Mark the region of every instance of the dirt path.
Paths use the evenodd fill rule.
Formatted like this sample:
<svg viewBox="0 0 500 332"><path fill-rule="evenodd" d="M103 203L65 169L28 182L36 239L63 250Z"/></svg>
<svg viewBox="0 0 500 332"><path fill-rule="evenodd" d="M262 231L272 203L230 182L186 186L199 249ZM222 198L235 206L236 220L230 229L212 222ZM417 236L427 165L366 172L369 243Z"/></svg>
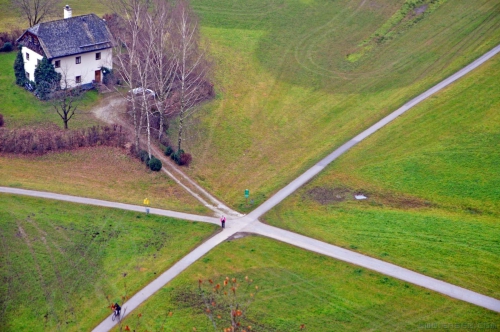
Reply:
<svg viewBox="0 0 500 332"><path fill-rule="evenodd" d="M178 184L186 190L206 207L213 211L215 216L225 215L231 218L240 218L244 216L236 211L232 210L205 190L183 172L180 167L173 163L170 158L166 157L159 147L152 145L152 154L162 161L163 166L162 170ZM121 126L130 133L134 133L134 127L125 119L126 101L116 93L105 98L95 107L91 111L97 118L109 124L117 124ZM147 142L146 137L141 136L141 144Z"/></svg>

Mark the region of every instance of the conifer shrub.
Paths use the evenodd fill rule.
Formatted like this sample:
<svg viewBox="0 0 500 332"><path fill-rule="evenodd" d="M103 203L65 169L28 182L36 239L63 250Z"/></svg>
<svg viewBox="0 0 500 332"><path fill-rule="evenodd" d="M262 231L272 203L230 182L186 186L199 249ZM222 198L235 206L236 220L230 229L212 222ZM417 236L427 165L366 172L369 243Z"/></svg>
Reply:
<svg viewBox="0 0 500 332"><path fill-rule="evenodd" d="M51 91L60 87L61 74L56 72L53 65L49 61L45 56L35 70L35 94L39 99L44 100L48 100L50 96Z"/></svg>
<svg viewBox="0 0 500 332"><path fill-rule="evenodd" d="M162 167L162 165L161 161L153 156L152 157L151 159L150 159L148 164L149 168L153 171L160 171Z"/></svg>
<svg viewBox="0 0 500 332"><path fill-rule="evenodd" d="M19 50L14 63L14 71L16 79L16 84L20 86L24 86L27 81L26 74L24 67L24 63L23 56L20 48Z"/></svg>
<svg viewBox="0 0 500 332"><path fill-rule="evenodd" d="M165 155L167 156L171 156L174 151L173 151L172 147L168 146L167 147L165 150Z"/></svg>

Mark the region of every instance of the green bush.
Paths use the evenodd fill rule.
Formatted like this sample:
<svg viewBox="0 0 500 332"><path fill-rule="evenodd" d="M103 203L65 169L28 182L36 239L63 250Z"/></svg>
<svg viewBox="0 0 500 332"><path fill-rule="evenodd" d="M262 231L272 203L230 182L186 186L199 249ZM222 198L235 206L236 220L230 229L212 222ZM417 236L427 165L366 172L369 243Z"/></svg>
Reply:
<svg viewBox="0 0 500 332"><path fill-rule="evenodd" d="M149 168L153 171L160 171L162 167L162 165L161 161L153 156L152 157L151 159L150 159L148 164Z"/></svg>
<svg viewBox="0 0 500 332"><path fill-rule="evenodd" d="M26 73L24 67L24 63L23 56L20 48L19 50L16 59L14 63L14 71L16 79L16 84L20 86L24 86L27 81L26 77Z"/></svg>
<svg viewBox="0 0 500 332"><path fill-rule="evenodd" d="M60 86L61 74L56 72L53 65L49 61L45 56L40 63L35 70L35 84L36 82L35 94L39 99L44 100L49 99L49 95L54 89L58 89Z"/></svg>
<svg viewBox="0 0 500 332"><path fill-rule="evenodd" d="M1 51L6 52L11 52L13 49L12 43L8 42L6 42L1 49Z"/></svg>
<svg viewBox="0 0 500 332"><path fill-rule="evenodd" d="M139 153L139 157L141 161L142 162L144 162L147 166L148 164L150 159L149 156L148 152L144 150L140 150Z"/></svg>
<svg viewBox="0 0 500 332"><path fill-rule="evenodd" d="M168 146L165 150L165 155L167 156L171 156L174 151L173 151L172 147Z"/></svg>
<svg viewBox="0 0 500 332"><path fill-rule="evenodd" d="M176 152L171 154L171 157L175 163L179 165L181 161L181 158L184 153L184 149L183 151L182 149L177 151Z"/></svg>

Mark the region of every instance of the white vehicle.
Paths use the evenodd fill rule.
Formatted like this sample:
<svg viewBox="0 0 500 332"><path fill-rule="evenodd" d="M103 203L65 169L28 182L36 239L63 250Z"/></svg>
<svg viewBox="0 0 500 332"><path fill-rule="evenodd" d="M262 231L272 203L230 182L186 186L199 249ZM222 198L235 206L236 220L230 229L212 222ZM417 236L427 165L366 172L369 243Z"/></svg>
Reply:
<svg viewBox="0 0 500 332"><path fill-rule="evenodd" d="M136 95L143 95L143 93L147 96L152 96L153 98L157 95L156 94L153 90L149 89L145 89L141 87L139 87L128 91L128 93Z"/></svg>

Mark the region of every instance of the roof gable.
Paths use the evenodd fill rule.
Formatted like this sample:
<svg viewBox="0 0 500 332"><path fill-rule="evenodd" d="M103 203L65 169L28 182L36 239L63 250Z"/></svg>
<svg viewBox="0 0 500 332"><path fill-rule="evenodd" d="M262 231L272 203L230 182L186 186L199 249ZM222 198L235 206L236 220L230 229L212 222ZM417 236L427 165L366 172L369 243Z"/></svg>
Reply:
<svg viewBox="0 0 500 332"><path fill-rule="evenodd" d="M79 16L53 21L40 23L28 29L27 31L37 36L45 54L49 59L87 52L105 49L113 46L114 41L105 21L101 19L94 14Z"/></svg>

